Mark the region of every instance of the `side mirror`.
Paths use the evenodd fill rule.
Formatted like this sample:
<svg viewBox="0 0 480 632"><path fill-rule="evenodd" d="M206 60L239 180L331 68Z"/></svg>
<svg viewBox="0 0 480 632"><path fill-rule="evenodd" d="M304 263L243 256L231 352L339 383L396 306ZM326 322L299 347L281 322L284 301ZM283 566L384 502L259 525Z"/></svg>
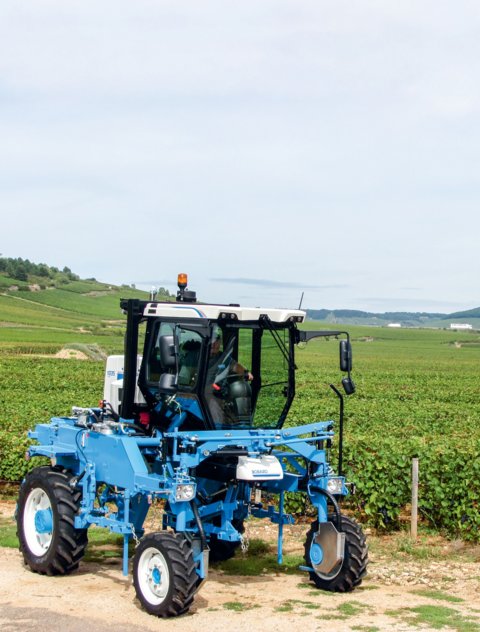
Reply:
<svg viewBox="0 0 480 632"><path fill-rule="evenodd" d="M351 377L344 377L342 380L342 385L347 396L352 395L355 391L356 388L354 383Z"/></svg>
<svg viewBox="0 0 480 632"><path fill-rule="evenodd" d="M174 335L164 335L160 337L160 360L163 368L167 370L170 369L176 369L176 356L174 339Z"/></svg>
<svg viewBox="0 0 480 632"><path fill-rule="evenodd" d="M158 384L158 390L160 394L168 395L172 395L176 393L178 389L177 368L177 361L174 335L162 335L159 340L160 346L160 361L164 372L160 376Z"/></svg>
<svg viewBox="0 0 480 632"><path fill-rule="evenodd" d="M340 370L343 372L347 372L349 373L352 369L352 350L351 345L349 340L341 340L339 345L340 355Z"/></svg>

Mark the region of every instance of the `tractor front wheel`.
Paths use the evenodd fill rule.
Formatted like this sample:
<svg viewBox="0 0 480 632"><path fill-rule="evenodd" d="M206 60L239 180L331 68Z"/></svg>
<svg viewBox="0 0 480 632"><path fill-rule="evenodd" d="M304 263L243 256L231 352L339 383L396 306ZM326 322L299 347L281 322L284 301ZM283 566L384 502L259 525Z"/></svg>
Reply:
<svg viewBox="0 0 480 632"><path fill-rule="evenodd" d="M365 537L359 525L353 520L346 516L342 515L341 520L342 530L345 534L345 546L343 563L337 574L331 578L320 577L316 572L310 572L310 578L315 584L317 588L328 591L337 592L349 592L355 589L361 583L362 579L366 573L366 569L368 562L368 550ZM318 521L314 521L311 526L308 532L304 546L305 550L305 559L308 566L312 567L312 545L315 535L318 531L319 525Z"/></svg>
<svg viewBox="0 0 480 632"><path fill-rule="evenodd" d="M87 529L74 529L74 519L79 509L81 491L72 482L73 474L60 468L44 466L33 469L27 476L20 488L17 510L17 534L20 548L26 564L35 572L50 575L66 574L77 568L80 560L83 556L88 542Z"/></svg>
<svg viewBox="0 0 480 632"><path fill-rule="evenodd" d="M146 611L151 614L164 618L176 616L186 613L192 604L197 585L197 575L191 547L187 540L181 534L166 532L158 532L145 535L136 550L133 565L133 579L137 597Z"/></svg>

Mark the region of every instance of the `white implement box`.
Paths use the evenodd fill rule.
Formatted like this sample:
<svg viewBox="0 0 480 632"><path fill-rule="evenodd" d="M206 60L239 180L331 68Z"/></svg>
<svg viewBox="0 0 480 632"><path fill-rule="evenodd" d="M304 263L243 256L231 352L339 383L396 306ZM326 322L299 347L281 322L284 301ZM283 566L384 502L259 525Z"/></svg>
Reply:
<svg viewBox="0 0 480 632"><path fill-rule="evenodd" d="M122 400L124 370L124 355L115 355L107 357L103 399L110 403L114 411L118 412L120 404ZM138 377L142 360L142 355L137 355L137 376L135 394L135 403L145 403L144 398L138 386Z"/></svg>

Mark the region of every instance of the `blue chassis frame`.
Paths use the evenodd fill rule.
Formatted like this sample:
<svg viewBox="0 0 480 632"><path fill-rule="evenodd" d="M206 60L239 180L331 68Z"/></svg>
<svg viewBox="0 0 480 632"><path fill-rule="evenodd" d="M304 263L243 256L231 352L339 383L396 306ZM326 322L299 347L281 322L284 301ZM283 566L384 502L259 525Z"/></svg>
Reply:
<svg viewBox="0 0 480 632"><path fill-rule="evenodd" d="M183 431L159 432L153 437L136 436L129 421L121 419L114 434L104 434L80 425L75 417L54 417L49 424L39 424L28 435L39 443L28 449L29 457L43 456L74 473L82 490L80 510L75 519L75 528L84 529L93 524L123 535L123 574L128 575L128 543L131 538L143 535L143 525L153 498L168 500L169 510L164 517L163 529L169 526L194 538L199 536L198 522L190 501L176 501L178 485L193 485L195 497L199 491L208 495L216 481L190 476L189 470L197 467L206 459L225 448L233 447L248 451L249 456L272 454L279 458L283 471L283 480L240 481L237 486L229 486L224 499L196 506L206 536L216 535L219 540L238 541L242 537L232 524L233 516L244 518L250 513L255 517L268 518L278 526L277 558L282 564L283 525L294 523L293 516L284 512L284 492L306 492L317 510L319 523L328 521L326 486L330 477L341 478L341 497L348 494L344 478L333 475L326 459L326 451L318 445L333 438L333 421L316 422L292 428L201 431ZM250 500L253 487L279 495L279 507L253 505ZM207 574L202 547L193 547L198 576L203 579ZM220 516L220 526L213 524L212 518ZM118 511L113 511L106 503L114 503ZM308 471L301 461L311 464ZM91 424L97 421L92 413ZM104 490L99 494L99 489L103 484Z"/></svg>

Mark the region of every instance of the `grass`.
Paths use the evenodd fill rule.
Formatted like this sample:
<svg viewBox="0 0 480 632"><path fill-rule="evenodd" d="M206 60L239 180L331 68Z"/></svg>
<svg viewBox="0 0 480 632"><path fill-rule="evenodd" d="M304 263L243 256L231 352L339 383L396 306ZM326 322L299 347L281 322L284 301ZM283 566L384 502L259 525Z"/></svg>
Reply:
<svg viewBox="0 0 480 632"><path fill-rule="evenodd" d="M13 548L18 548L18 539L16 535L16 524L13 520L13 518L6 518L0 517L0 547Z"/></svg>
<svg viewBox="0 0 480 632"><path fill-rule="evenodd" d="M337 608L340 614L346 617L356 616L364 611L368 606L364 604L357 601L351 601L349 602L345 602L341 604Z"/></svg>
<svg viewBox="0 0 480 632"><path fill-rule="evenodd" d="M88 562L102 563L109 559L116 558L121 558L123 553L123 536L111 532L106 529L93 527L88 530L88 537L89 541L84 559ZM135 546L133 542L129 542L129 555L133 555Z"/></svg>
<svg viewBox="0 0 480 632"><path fill-rule="evenodd" d="M395 610L386 610L385 615L401 619L405 624L418 627L428 626L428 629L439 630L445 628L459 632L480 632L480 624L469 616L464 615L455 609L439 605L424 604L411 608L403 608Z"/></svg>
<svg viewBox="0 0 480 632"><path fill-rule="evenodd" d="M239 613L248 610L261 607L257 604L248 604L241 602L233 601L229 601L231 602L226 602L222 605L225 609Z"/></svg>
<svg viewBox="0 0 480 632"><path fill-rule="evenodd" d="M58 350L65 343L101 344L109 336L118 337L118 350L122 351L125 319L120 310L120 298L133 298L148 299L148 293L126 287L118 287L91 281L75 281L63 284L61 288L44 290L36 292L14 292L0 293L0 353L16 353L15 344L35 343L56 345ZM34 349L26 347L26 352L35 353Z"/></svg>
<svg viewBox="0 0 480 632"><path fill-rule="evenodd" d="M261 540L255 539L251 539L248 552L244 554L238 551L234 557L228 560L216 563L212 563L212 567L222 571L227 575L250 576L256 576L268 573L273 573L302 574L298 567L305 562L302 555L284 555L282 564L278 566L276 553L272 552L273 547Z"/></svg>
<svg viewBox="0 0 480 632"><path fill-rule="evenodd" d="M454 603L461 603L465 601L461 598L457 597L441 591L436 590L420 589L421 590L410 591L414 594L432 599Z"/></svg>
<svg viewBox="0 0 480 632"><path fill-rule="evenodd" d="M358 615L365 611L365 609L370 609L369 605L356 601L350 601L337 605L337 611L323 614L317 618L323 619L331 619L344 620ZM318 610L319 606L318 602L313 602L295 599L290 599L274 609L278 612L291 612L301 610ZM330 593L319 591L314 595L319 594L323 596L328 596ZM298 586L302 587L302 583Z"/></svg>
<svg viewBox="0 0 480 632"><path fill-rule="evenodd" d="M480 629L480 625L470 618L464 616L456 610L442 606L422 605L408 610L413 615L409 622L414 625L421 626L429 626L434 629L438 629L447 628L455 630L457 632L478 632Z"/></svg>

